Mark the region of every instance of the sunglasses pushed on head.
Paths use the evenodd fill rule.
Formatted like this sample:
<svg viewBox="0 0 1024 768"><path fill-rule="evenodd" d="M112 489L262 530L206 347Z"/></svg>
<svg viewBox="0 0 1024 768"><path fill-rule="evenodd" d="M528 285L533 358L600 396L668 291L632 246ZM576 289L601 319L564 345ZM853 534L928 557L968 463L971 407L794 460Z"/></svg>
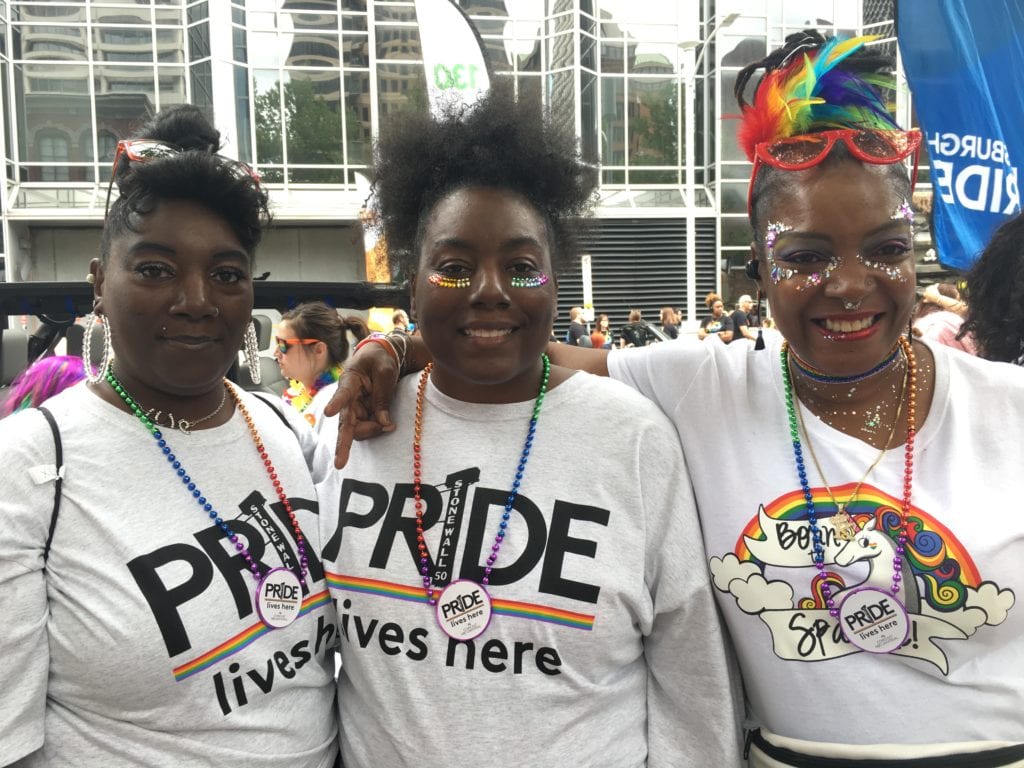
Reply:
<svg viewBox="0 0 1024 768"><path fill-rule="evenodd" d="M916 180L922 136L920 130L880 129L861 129L847 128L828 130L758 143L754 149L753 168L748 189L748 215L751 210L755 180L762 165L788 171L804 170L822 163L838 143L843 143L851 156L862 162L873 164L891 164L901 162L913 156L913 171L910 178L912 190Z"/></svg>
<svg viewBox="0 0 1024 768"><path fill-rule="evenodd" d="M105 206L105 216L109 213L112 190L120 161L145 163L144 162L172 157L188 151L203 151L193 149L187 150L168 143L152 139L126 139L118 142L112 165ZM258 187L260 183L260 175L246 163L219 155L214 155L239 178L249 179Z"/></svg>

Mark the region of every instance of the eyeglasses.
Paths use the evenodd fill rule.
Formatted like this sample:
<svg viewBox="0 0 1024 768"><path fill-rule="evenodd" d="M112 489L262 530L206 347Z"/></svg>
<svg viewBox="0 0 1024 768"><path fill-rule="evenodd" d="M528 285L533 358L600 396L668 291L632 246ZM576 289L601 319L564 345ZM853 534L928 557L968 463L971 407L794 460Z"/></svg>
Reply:
<svg viewBox="0 0 1024 768"><path fill-rule="evenodd" d="M841 141L853 157L863 162L874 164L891 164L900 162L913 155L914 168L911 177L911 189L915 186L922 135L919 130L882 130L836 129L796 136L771 142L763 142L756 145L754 163L748 190L748 214L750 213L755 180L762 164L788 171L805 170L821 163L831 152L837 141Z"/></svg>
<svg viewBox="0 0 1024 768"><path fill-rule="evenodd" d="M150 160L170 157L186 151L179 147L152 139L131 139L118 142L112 165L111 174L107 192L105 208L105 217L109 210L111 194L119 163L123 157L132 162L145 162ZM246 163L216 155L237 177L250 179L257 187L260 183L260 175Z"/></svg>
<svg viewBox="0 0 1024 768"><path fill-rule="evenodd" d="M287 354L290 348L297 345L309 345L317 343L321 340L317 339L313 339L287 338L275 337L277 351L282 355Z"/></svg>

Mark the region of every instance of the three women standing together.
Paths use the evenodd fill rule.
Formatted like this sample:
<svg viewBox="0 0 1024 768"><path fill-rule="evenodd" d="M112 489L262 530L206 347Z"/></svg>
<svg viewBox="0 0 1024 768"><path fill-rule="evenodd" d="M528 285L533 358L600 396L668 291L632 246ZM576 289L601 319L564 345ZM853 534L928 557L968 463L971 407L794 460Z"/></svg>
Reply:
<svg viewBox="0 0 1024 768"><path fill-rule="evenodd" d="M737 657L751 718L751 766L1007 766L1024 764L1024 615L1015 600L1024 585L1024 521L1014 511L1024 450L1004 427L1024 423L1024 372L906 338L914 298L910 161L922 138L893 124L885 105L886 62L863 43L802 33L738 76L742 143L754 163L748 207L755 237L748 270L769 300L781 336L761 351L747 345L669 343L610 353L546 344L555 314L555 277L574 250L574 223L586 212L594 181L571 136L497 87L480 105L436 119L411 115L387 127L374 172L389 247L410 281L419 337L369 344L351 361L329 412L372 389L371 400L344 408L339 424L341 474L314 450L303 422L224 381L252 312L251 257L266 217L265 196L245 167L212 153L218 138L192 109L173 110L121 146L115 170L121 193L107 219L101 256L90 269L116 357L100 376L49 401L63 447L63 468L44 415L32 410L0 422L0 462L13 478L0 499L0 608L8 619L1 645L0 764L331 766L337 729L330 652L339 639L341 751L346 765L724 766L741 764L730 653ZM742 482L721 482L735 449L708 434L746 434L764 448ZM602 464L576 473L570 459L579 443ZM617 402L597 423L588 404L596 398ZM286 341L312 347L306 330L286 327ZM766 71L748 103L745 86L760 68ZM352 435L387 432L349 450ZM306 465L317 470L319 508Z"/></svg>

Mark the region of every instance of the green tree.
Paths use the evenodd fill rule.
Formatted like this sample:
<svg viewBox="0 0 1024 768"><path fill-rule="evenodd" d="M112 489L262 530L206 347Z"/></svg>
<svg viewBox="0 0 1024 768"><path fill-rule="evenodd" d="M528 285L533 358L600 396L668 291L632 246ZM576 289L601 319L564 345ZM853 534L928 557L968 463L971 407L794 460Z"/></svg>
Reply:
<svg viewBox="0 0 1024 768"><path fill-rule="evenodd" d="M287 141L289 162L299 164L341 165L343 160L341 112L337 103L330 102L316 92L314 81L298 79L284 83L284 119L282 120L279 92L276 86L256 95L255 101L257 160L261 164L283 162L282 133ZM351 130L354 126L349 126L350 134L359 135Z"/></svg>
<svg viewBox="0 0 1024 768"><path fill-rule="evenodd" d="M670 82L655 87L646 88L638 93L639 107L637 116L633 119L632 132L635 138L632 163L636 165L676 165L678 148L678 103L676 86Z"/></svg>

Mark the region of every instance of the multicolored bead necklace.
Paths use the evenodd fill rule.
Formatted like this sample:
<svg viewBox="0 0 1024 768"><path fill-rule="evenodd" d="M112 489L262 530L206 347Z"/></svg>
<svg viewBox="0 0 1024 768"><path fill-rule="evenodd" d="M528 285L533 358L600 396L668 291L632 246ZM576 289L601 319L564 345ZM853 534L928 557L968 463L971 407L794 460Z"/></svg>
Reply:
<svg viewBox="0 0 1024 768"><path fill-rule="evenodd" d="M421 447L426 387L433 364L428 364L423 371L418 384L413 444L413 485L416 522L417 543L419 554L420 570L427 600L432 605L436 605L429 567L429 553L425 542L423 525L424 507L421 495ZM542 357L543 369L539 391L535 401L524 446L509 493L504 506L504 511L490 552L481 582L486 587L489 583L489 578L507 530L513 506L519 491L531 450L541 409L545 398L550 376L550 360L545 353Z"/></svg>
<svg viewBox="0 0 1024 768"><path fill-rule="evenodd" d="M825 577L825 555L822 533L818 520L804 462L794 399L794 390L789 364L793 356L786 341L781 348L781 361L787 412L796 468L805 500L813 547L812 558L815 567L821 576L822 593L831 616L838 617L839 612ZM903 494L890 594L897 596L902 577L901 566L907 538L913 481L913 452L916 433L916 410L917 370L916 361L910 341L901 336L897 350L901 349L907 360L906 397L908 426L905 448Z"/></svg>
<svg viewBox="0 0 1024 768"><path fill-rule="evenodd" d="M124 388L112 371L108 369L105 379L114 391L151 434L167 461L205 514L220 528L245 561L255 580L260 584L267 577L261 573L260 565L227 522L214 508L177 458L161 432L137 402ZM257 450L279 499L287 514L294 532L298 557L301 569L300 579L303 584L309 569L304 537L295 514L252 418L236 391L225 380L224 385L245 421Z"/></svg>

